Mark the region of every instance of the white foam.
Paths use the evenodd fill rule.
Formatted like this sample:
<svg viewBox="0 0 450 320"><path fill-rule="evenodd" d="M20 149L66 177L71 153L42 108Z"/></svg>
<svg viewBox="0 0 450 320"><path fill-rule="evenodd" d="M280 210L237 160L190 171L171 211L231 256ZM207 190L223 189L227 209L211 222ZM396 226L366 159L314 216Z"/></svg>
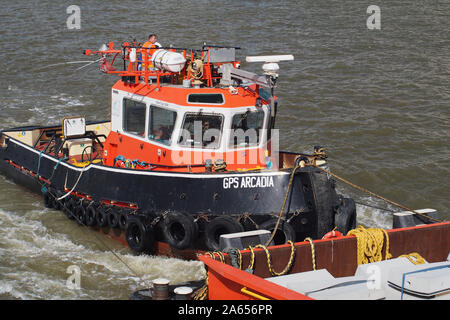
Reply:
<svg viewBox="0 0 450 320"><path fill-rule="evenodd" d="M164 277L174 284L190 280L199 280L205 278L203 263L197 261L186 261L177 259L144 255L136 256L127 248L114 249L115 254L137 273L137 276L113 254L91 236L89 232L97 232L87 229L87 234L71 220L61 219L62 225L58 224L58 214L63 214L54 210L36 208L21 214L0 209L0 256L2 263L0 267L2 278L0 285L0 294L7 294L18 299L115 299L128 298L132 292L149 286L152 279ZM77 290L71 289L65 285L69 275L66 268L72 265L79 267L81 271L81 289ZM97 234L106 244L110 241L117 243L101 234ZM58 227L73 231L68 234L60 233ZM72 229L66 224L72 224ZM7 260L2 258L8 256Z"/></svg>

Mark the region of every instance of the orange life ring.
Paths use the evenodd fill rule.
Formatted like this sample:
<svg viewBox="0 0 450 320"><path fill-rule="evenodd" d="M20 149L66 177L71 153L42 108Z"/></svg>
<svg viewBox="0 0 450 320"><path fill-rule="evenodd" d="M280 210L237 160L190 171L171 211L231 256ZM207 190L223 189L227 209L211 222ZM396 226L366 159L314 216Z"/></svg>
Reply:
<svg viewBox="0 0 450 320"><path fill-rule="evenodd" d="M342 233L338 231L333 230L325 234L322 238L323 239L329 239L341 237L344 235Z"/></svg>

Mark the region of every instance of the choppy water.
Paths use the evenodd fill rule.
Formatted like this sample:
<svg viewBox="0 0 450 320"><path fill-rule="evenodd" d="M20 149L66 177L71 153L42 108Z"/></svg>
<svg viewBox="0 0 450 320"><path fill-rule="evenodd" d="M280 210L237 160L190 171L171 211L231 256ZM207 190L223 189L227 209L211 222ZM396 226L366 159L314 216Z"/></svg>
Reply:
<svg viewBox="0 0 450 320"><path fill-rule="evenodd" d="M47 66L61 62L87 60L81 50L96 49L106 41L144 40L149 33L156 32L162 45L199 47L204 43L241 46L239 54L243 62L245 55L294 54L295 62L282 62L277 92L281 102L277 125L280 130L282 150L311 152L313 145L324 145L328 151L331 168L347 179L411 208L436 208L447 221L450 217L449 171L450 103L450 15L450 2L441 0L415 1L322 1L128 1L86 1L76 1L81 10L81 30L68 30L66 8L73 3L64 1L5 1L0 8L0 127L58 123L62 117L77 114L85 115L90 121L109 118L110 87L117 79L100 73L96 64L75 72L82 64ZM131 291L142 288L142 281L135 276L91 234L66 219L60 212L44 209L40 197L0 177L0 299L127 299ZM201 263L156 257L136 256L116 242L103 237L104 241L146 281L159 277L170 278L173 283L203 278ZM392 218L381 210L358 206L359 223L389 228ZM381 7L381 30L367 30L367 7L372 3ZM386 204L340 184L340 190L360 202L381 207ZM81 271L81 289L68 289L66 268L77 265ZM260 66L243 64L244 69L259 71Z"/></svg>

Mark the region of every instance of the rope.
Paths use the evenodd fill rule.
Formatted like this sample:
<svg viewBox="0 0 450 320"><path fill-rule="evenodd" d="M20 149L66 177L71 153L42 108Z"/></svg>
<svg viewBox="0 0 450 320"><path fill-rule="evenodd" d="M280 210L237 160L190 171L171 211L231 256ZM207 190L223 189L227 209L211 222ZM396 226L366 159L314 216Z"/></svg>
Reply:
<svg viewBox="0 0 450 320"><path fill-rule="evenodd" d="M296 251L295 246L293 242L289 240L288 242L291 246L291 252L289 260L286 266L281 272L277 272L273 269L271 256L269 251L267 247L263 245L258 245L254 247L256 248L263 248L266 254L269 270L272 276L280 276L285 274L288 273L292 266L294 261Z"/></svg>
<svg viewBox="0 0 450 320"><path fill-rule="evenodd" d="M248 248L251 252L251 259L249 263L249 265L246 269L246 271L251 270L253 270L254 266L255 258L255 256L252 246L249 246ZM242 261L241 262L242 264Z"/></svg>
<svg viewBox="0 0 450 320"><path fill-rule="evenodd" d="M192 299L195 300L206 300L206 299L208 295L208 289L209 283L208 270L206 264L205 266L206 276L205 280L205 284L199 289L192 294ZM219 255L219 260L223 263L225 262L225 258L222 252L216 251L212 252L206 252L205 255L207 255L213 259L214 261L215 259L215 254Z"/></svg>
<svg viewBox="0 0 450 320"><path fill-rule="evenodd" d="M295 255L296 251L295 246L293 242L289 240L288 242L291 246L291 251L290 255L289 260L286 266L281 272L277 272L273 269L271 256L269 251L266 246L260 244L254 247L250 246L248 248L251 252L251 256L249 264L245 271L250 272L254 267L255 257L254 248L261 248L265 251L267 259L269 270L272 276L278 276L283 275L289 272L292 266L295 259ZM207 266L205 265L206 276L205 280L205 284L199 289L192 294L192 300L204 300L208 297L208 292L209 280ZM215 256L217 255L222 263L225 263L225 258L222 252L218 251L214 251L212 252L206 252L205 255L207 255L211 258L215 260ZM242 270L242 257L241 250L235 249L238 256L238 261L239 269Z"/></svg>
<svg viewBox="0 0 450 320"><path fill-rule="evenodd" d="M284 199L278 218L275 226L270 238L266 243L265 246L267 246L270 244L274 237L276 232L278 229L279 224L283 215L283 214L288 196L288 195L290 191L295 173L298 168L300 168L300 164L298 164L293 170L290 177L289 184L288 184Z"/></svg>
<svg viewBox="0 0 450 320"><path fill-rule="evenodd" d="M56 199L58 201L59 201L65 198L71 194L75 189L80 180L82 175L85 170L84 168L80 173L80 174L72 189L64 195ZM89 167L84 167L87 168ZM66 177L67 179L67 176Z"/></svg>
<svg viewBox="0 0 450 320"><path fill-rule="evenodd" d="M355 203L360 205L372 208L377 209L384 211L391 212L391 213L395 213L395 211L393 210L372 205L369 205L369 204L356 201L355 202Z"/></svg>
<svg viewBox="0 0 450 320"><path fill-rule="evenodd" d="M356 229L350 230L347 235L352 235L356 236L357 240L357 261L358 265L378 261L382 261L382 251L384 243L384 239L386 239L386 249L385 260L389 259L393 256L389 252L389 238L386 230L379 228L365 228L360 225Z"/></svg>
<svg viewBox="0 0 450 320"><path fill-rule="evenodd" d="M39 182L39 178L40 174L39 176L41 161L42 155L44 151L43 149L39 154L38 165L36 176L36 177L38 180Z"/></svg>
<svg viewBox="0 0 450 320"><path fill-rule="evenodd" d="M437 222L442 222L441 220L430 217L422 213L420 213L400 204L399 204L384 197L374 193L364 188L354 184L347 180L333 173L314 164L310 163L305 165L310 166L312 166L321 170L326 173L343 182L356 189L375 197L380 199L391 204L401 208L404 210L409 211L428 219Z"/></svg>
<svg viewBox="0 0 450 320"><path fill-rule="evenodd" d="M66 160L68 159L64 157L63 157L59 159L57 163L54 167L51 175L49 179L47 179L51 182L55 173L55 172L61 161Z"/></svg>
<svg viewBox="0 0 450 320"><path fill-rule="evenodd" d="M305 241L309 241L310 243L311 248L312 260L313 270L316 270L315 253L315 249L313 241L310 237L308 237L303 240Z"/></svg>
<svg viewBox="0 0 450 320"><path fill-rule="evenodd" d="M416 252L412 252L414 253L406 254L402 255L397 258L404 257L406 257L411 262L416 265L421 264L422 264L426 263L425 259Z"/></svg>

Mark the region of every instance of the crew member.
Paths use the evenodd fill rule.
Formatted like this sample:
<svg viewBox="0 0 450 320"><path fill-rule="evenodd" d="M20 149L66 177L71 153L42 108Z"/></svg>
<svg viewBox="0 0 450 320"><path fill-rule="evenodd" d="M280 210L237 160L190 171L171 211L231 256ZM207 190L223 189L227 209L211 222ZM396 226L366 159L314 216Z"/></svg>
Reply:
<svg viewBox="0 0 450 320"><path fill-rule="evenodd" d="M157 48L161 48L161 45L157 42L157 38L156 34L150 34L148 40L142 46L143 49L149 49L147 50L143 50L143 62L147 58L149 62L147 66L146 67L145 62L142 64L146 69L153 68L153 66L150 60L153 54L157 49Z"/></svg>

